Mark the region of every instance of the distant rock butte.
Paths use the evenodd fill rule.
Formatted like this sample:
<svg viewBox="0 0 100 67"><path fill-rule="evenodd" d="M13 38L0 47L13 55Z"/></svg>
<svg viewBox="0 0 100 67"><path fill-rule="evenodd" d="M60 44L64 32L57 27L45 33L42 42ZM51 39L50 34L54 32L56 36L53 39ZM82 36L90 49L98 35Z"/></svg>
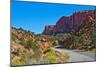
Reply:
<svg viewBox="0 0 100 67"><path fill-rule="evenodd" d="M68 16L64 16L59 19L56 24L57 25L49 25L45 26L45 28L43 32L43 34L48 35L54 35L58 33L67 33L72 31L73 30L77 30L79 26L83 23L84 23L84 21L88 20L88 17L91 17L92 19L96 19L96 11L94 10L85 10L87 11L82 11L74 13L72 14L74 15Z"/></svg>

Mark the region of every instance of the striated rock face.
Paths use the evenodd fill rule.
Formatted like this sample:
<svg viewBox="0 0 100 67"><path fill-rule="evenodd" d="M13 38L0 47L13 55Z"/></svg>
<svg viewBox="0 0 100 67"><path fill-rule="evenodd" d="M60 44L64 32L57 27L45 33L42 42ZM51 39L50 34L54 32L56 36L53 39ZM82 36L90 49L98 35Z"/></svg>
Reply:
<svg viewBox="0 0 100 67"><path fill-rule="evenodd" d="M94 19L96 19L96 11L94 10L90 10L86 11L82 11L72 14L74 15L68 16L64 16L60 18L56 24L57 25L53 25L45 26L45 31L44 29L43 34L49 35L53 35L59 33L64 33L68 32L66 33L73 31L74 30L78 30L78 27L83 23L84 23L85 20L88 20L88 17L90 17Z"/></svg>
<svg viewBox="0 0 100 67"><path fill-rule="evenodd" d="M44 30L43 34L50 35L54 34L56 26L55 28L55 25L48 25L50 26L45 26L45 30Z"/></svg>

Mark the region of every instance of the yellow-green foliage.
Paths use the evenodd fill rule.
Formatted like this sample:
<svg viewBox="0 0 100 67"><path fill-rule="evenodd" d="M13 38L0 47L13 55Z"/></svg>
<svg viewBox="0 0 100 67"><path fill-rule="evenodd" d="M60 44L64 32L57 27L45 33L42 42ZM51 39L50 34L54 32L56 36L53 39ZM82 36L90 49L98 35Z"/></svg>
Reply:
<svg viewBox="0 0 100 67"><path fill-rule="evenodd" d="M15 65L24 65L25 63L25 58L21 57L19 58L21 59L16 59L10 64Z"/></svg>
<svg viewBox="0 0 100 67"><path fill-rule="evenodd" d="M52 50L54 49L47 48L43 48L42 50L41 46L44 46L45 43L44 43L40 45L40 43L39 43L43 37L39 35L36 36L35 34L33 35L32 33L24 31L25 30L19 29L21 30L14 30L16 31L11 33L13 33L12 36L13 36L12 38L14 42L13 45L15 44L15 46L11 47L15 50L12 52L11 56L12 54L13 58L12 56L12 60L11 64L14 65L20 65L35 64L50 63L56 63L65 62L68 58L65 57L67 56L59 52ZM45 36L45 41L47 46L48 45L52 44L55 45L51 47L53 47L60 44L59 43L58 41L59 37L60 36L61 36L61 39L66 39L66 37L69 38L67 37L71 35L64 35L63 37L60 35L59 36ZM14 49L14 47L17 47L17 48ZM17 46L16 44L17 44L19 45ZM20 32L20 36L19 34ZM16 33L16 37L15 35ZM57 38L57 37L58 37L58 40ZM16 51L17 49L17 53ZM44 50L45 49L47 50Z"/></svg>
<svg viewBox="0 0 100 67"><path fill-rule="evenodd" d="M51 50L49 50L49 51L45 53L45 58L44 56L45 63L63 63L68 61L69 60L69 56L64 54L62 51L62 53L57 51Z"/></svg>
<svg viewBox="0 0 100 67"><path fill-rule="evenodd" d="M55 51L50 50L50 51L45 54L45 59L46 63L56 63L57 57Z"/></svg>

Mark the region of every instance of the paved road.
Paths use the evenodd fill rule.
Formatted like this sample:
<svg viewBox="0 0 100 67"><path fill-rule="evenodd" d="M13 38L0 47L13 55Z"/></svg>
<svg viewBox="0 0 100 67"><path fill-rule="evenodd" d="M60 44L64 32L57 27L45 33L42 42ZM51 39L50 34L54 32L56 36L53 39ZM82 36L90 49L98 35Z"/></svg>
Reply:
<svg viewBox="0 0 100 67"><path fill-rule="evenodd" d="M95 53L89 52L78 51L70 50L63 49L53 48L53 50L61 52L63 52L68 55L70 56L69 62L76 62L89 61L95 61L96 57L95 59Z"/></svg>

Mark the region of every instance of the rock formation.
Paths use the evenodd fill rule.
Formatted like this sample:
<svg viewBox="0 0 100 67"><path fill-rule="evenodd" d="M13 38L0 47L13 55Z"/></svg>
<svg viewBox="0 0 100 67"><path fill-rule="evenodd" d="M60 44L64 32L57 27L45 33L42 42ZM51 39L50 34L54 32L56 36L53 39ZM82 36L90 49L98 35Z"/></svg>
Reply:
<svg viewBox="0 0 100 67"><path fill-rule="evenodd" d="M78 28L83 22L84 24L84 20L86 20L86 17L88 21L88 17L93 17L91 18L96 19L95 16L96 18L95 14L96 16L96 11L94 10L89 10L87 11L82 11L74 13L72 14L74 15L68 16L64 16L59 19L56 24L57 25L51 25L45 26L45 31L44 29L43 34L49 35L53 35L59 33L64 33L68 32L66 33L73 31L74 30L78 30Z"/></svg>

